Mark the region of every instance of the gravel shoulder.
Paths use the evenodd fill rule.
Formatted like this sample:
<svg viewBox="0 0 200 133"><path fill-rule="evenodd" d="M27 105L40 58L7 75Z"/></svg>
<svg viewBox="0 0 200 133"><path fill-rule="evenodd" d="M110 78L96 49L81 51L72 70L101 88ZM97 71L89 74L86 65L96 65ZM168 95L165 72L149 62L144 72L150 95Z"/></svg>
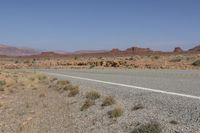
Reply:
<svg viewBox="0 0 200 133"><path fill-rule="evenodd" d="M111 95L121 100L121 101L125 107L125 112L123 116L118 122L119 129L122 129L121 127L125 127L125 125L134 125L138 123L145 123L153 121L159 121L163 126L164 132L168 133L169 132L190 132L192 133L199 132L200 122L200 108L200 104L199 100L182 97L173 96L150 92L129 88L103 84L94 82L80 80L63 77L58 77L60 78L67 79L71 81L75 84L80 85L86 92L90 88L94 88L100 91L104 94ZM193 94L199 97L199 92L200 80L199 71L193 71L157 70L159 71L153 70L114 70L47 70L47 71L66 74L70 75L90 78L109 81L112 81L120 83L125 83L147 87L155 87L159 89L164 90L188 94ZM132 108L138 104L143 106L144 108L136 111L132 111ZM172 121L177 121L179 124L174 125L169 122ZM128 131L130 131L133 126L129 126ZM121 132L125 131L124 128ZM139 83L136 81L140 81Z"/></svg>

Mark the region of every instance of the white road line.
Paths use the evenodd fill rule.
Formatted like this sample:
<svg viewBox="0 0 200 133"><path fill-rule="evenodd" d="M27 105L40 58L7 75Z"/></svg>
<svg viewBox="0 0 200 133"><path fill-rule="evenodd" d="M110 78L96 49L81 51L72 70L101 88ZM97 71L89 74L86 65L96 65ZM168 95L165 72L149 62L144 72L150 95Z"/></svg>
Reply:
<svg viewBox="0 0 200 133"><path fill-rule="evenodd" d="M142 90L154 92L159 93L171 95L185 97L189 98L196 99L200 100L200 97L199 96L195 96L186 94L179 93L166 91L154 89L142 87L130 85L118 83L105 81L100 80L92 79L81 77L74 76L63 74L54 73L50 72L43 72L46 73L50 75L58 76L62 76L71 78L83 80L96 82L101 83L112 85L120 86L125 87L137 89Z"/></svg>

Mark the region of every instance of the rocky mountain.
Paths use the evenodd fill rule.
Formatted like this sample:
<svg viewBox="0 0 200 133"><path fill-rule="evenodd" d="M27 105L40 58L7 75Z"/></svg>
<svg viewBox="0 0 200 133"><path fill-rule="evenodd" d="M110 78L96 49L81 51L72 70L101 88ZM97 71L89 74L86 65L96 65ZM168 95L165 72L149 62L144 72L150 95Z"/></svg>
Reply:
<svg viewBox="0 0 200 133"><path fill-rule="evenodd" d="M177 53L184 52L181 47L175 47L173 52Z"/></svg>
<svg viewBox="0 0 200 133"><path fill-rule="evenodd" d="M200 45L197 45L197 46L193 48L188 50L190 52L199 52L200 50Z"/></svg>
<svg viewBox="0 0 200 133"><path fill-rule="evenodd" d="M18 56L31 55L39 54L40 52L36 50L29 48L19 48L15 47L2 44L0 44L0 55L14 56Z"/></svg>

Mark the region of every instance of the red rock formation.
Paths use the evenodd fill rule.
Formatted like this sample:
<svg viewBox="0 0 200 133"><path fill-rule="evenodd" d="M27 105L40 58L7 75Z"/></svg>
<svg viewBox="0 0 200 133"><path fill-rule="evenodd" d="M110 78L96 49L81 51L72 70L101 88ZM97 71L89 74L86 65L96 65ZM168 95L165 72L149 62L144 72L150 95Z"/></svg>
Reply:
<svg viewBox="0 0 200 133"><path fill-rule="evenodd" d="M177 53L183 52L183 50L179 47L175 47L174 52Z"/></svg>
<svg viewBox="0 0 200 133"><path fill-rule="evenodd" d="M120 50L116 48L114 48L109 52L113 53L117 53L121 51Z"/></svg>
<svg viewBox="0 0 200 133"><path fill-rule="evenodd" d="M127 49L126 48L126 52L139 53L146 53L151 52L153 51L148 48L142 48L136 47L132 47Z"/></svg>

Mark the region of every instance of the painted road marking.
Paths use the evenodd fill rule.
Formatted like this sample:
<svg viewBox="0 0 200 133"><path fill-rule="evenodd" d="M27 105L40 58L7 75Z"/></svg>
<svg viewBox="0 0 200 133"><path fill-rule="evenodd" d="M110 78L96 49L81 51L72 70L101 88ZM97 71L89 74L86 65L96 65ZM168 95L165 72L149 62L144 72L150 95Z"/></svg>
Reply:
<svg viewBox="0 0 200 133"><path fill-rule="evenodd" d="M54 73L50 72L45 72L43 73L48 73L50 75L58 76L62 76L70 78L78 79L83 80L96 82L101 83L112 85L120 86L125 87L137 89L142 90L154 92L159 93L171 95L185 97L189 98L196 99L200 100L200 97L199 96L195 96L186 94L179 93L166 91L154 89L142 87L131 85L124 84L120 83L111 82L99 80L87 78L74 76L63 74Z"/></svg>

